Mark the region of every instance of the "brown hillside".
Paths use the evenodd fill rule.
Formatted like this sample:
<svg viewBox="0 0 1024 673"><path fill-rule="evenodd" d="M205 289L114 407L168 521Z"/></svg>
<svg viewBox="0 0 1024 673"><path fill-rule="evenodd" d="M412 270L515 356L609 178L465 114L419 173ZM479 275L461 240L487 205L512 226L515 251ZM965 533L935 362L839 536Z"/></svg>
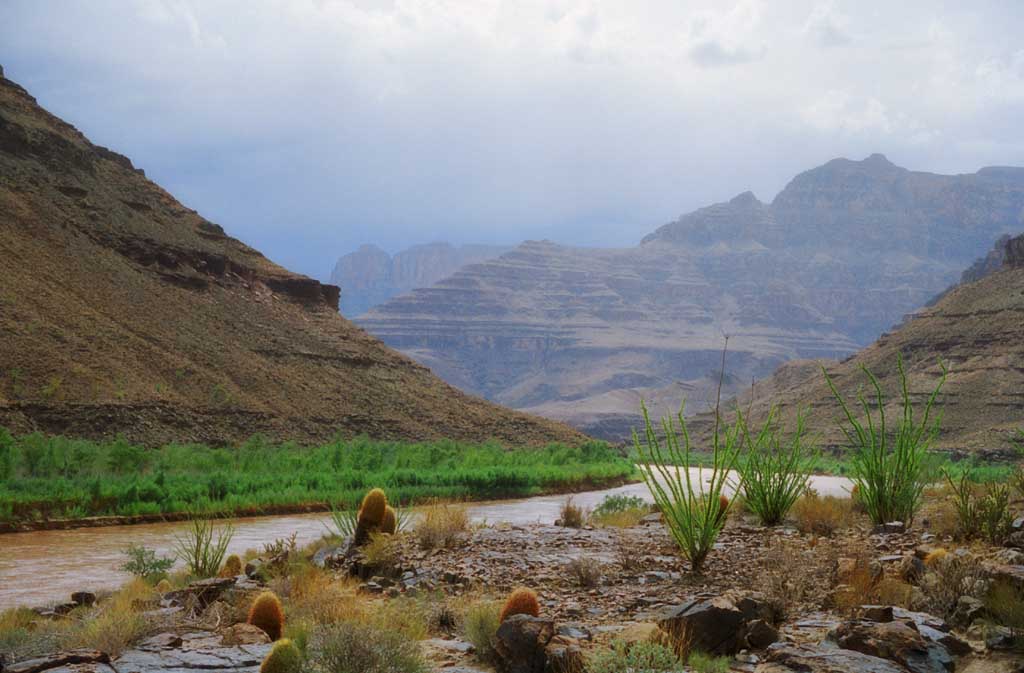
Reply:
<svg viewBox="0 0 1024 673"><path fill-rule="evenodd" d="M1008 452L1013 431L1024 426L1024 236L1008 241L1004 268L977 281L957 286L932 306L922 310L902 326L841 363L829 361L803 361L786 363L771 377L754 385L753 417L762 417L771 401L779 403L790 428L796 408L809 409L809 428L820 433L826 444L842 444L842 437L836 427L841 411L826 386L820 367L824 363L840 390L851 399L859 387L869 384L860 367L863 365L880 378L889 400L887 411L890 419L898 419L897 354L903 355L908 373L909 390L920 409L941 375L940 358L950 370L941 398L944 414L938 448ZM750 393L739 398L742 407L748 407Z"/></svg>
<svg viewBox="0 0 1024 673"><path fill-rule="evenodd" d="M96 438L120 434L148 444L176 441L233 442L257 433L300 441L325 440L336 434L415 439L446 437L469 440L496 438L510 444L581 440L583 436L561 424L505 409L451 389L423 367L383 345L337 314L338 289L282 269L186 207L149 180L124 157L90 143L79 131L43 110L25 90L0 76L0 424L20 433L34 429Z"/></svg>

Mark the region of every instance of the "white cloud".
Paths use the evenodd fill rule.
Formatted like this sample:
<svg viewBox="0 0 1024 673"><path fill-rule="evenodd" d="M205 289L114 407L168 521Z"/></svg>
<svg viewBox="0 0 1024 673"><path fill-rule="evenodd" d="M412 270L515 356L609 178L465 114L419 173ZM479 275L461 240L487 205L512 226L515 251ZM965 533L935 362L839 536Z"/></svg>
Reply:
<svg viewBox="0 0 1024 673"><path fill-rule="evenodd" d="M829 1L820 3L814 6L803 27L803 32L820 46L829 47L844 46L850 44L853 40L849 27L850 22L849 17L836 9L834 2Z"/></svg>

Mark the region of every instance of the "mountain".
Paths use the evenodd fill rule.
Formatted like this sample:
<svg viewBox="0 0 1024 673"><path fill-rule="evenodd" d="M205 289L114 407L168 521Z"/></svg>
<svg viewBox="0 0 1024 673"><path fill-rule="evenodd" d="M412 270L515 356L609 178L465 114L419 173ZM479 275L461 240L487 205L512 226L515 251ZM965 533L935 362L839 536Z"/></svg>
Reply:
<svg viewBox="0 0 1024 673"><path fill-rule="evenodd" d="M510 246L470 245L454 246L445 242L437 242L408 248L392 256L375 245L363 245L356 251L339 258L331 275L331 282L341 287L340 309L343 315L355 317L397 295L404 294L415 288L429 286L466 266L497 257L510 250Z"/></svg>
<svg viewBox="0 0 1024 673"><path fill-rule="evenodd" d="M546 242L528 242L499 258L468 267L433 285L393 299L362 316L358 322L385 342L424 363L450 383L503 404L568 422L590 433L614 439L628 437L642 397L661 412L676 408L684 396L697 412L714 396L721 349L729 335L728 395L740 392L790 359L840 357L854 352L944 289L1000 234L1021 230L1024 211L1024 169L992 167L968 175L940 175L899 168L877 153L860 162L839 158L797 176L768 204L749 193L693 212L657 229L633 248L607 250L566 247Z"/></svg>
<svg viewBox="0 0 1024 673"><path fill-rule="evenodd" d="M1024 235L1003 242L1003 263L998 270L952 288L932 306L918 312L911 320L843 362L788 362L771 377L758 383L737 401L742 408L750 408L755 419L763 418L770 404L778 404L784 424L791 428L797 409L804 409L808 415L808 426L822 433L821 440L836 445L843 441L836 424L841 412L826 385L820 366L825 365L842 393L850 399L867 381L861 370L862 365L879 378L889 401L886 408L890 419L898 418L898 379L896 370L897 354L903 355L908 376L908 386L915 404L922 405L941 377L940 359L950 370L940 398L943 416L937 448L1010 453L1009 436L1024 425Z"/></svg>
<svg viewBox="0 0 1024 673"><path fill-rule="evenodd" d="M125 157L91 143L73 127L43 110L23 88L0 76L0 360L0 424L18 432L37 430L89 437L111 437L120 433L143 444L197 441L220 443L239 441L255 433L304 442L363 433L380 438L485 440L494 437L511 444L583 439L580 434L561 424L504 409L451 388L422 366L389 349L337 313L338 289L279 267L179 202L150 180Z"/></svg>

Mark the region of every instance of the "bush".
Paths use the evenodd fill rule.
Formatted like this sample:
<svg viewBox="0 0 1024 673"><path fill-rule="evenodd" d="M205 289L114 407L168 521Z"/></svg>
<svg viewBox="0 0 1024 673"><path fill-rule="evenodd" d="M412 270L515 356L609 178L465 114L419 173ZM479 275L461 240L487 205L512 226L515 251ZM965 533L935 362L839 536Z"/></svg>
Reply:
<svg viewBox="0 0 1024 673"><path fill-rule="evenodd" d="M272 591L265 591L259 594L251 606L248 616L247 623L256 626L264 631L273 642L281 638L285 621L283 609L279 598Z"/></svg>
<svg viewBox="0 0 1024 673"><path fill-rule="evenodd" d="M830 496L819 496L815 491L809 491L793 505L792 512L796 527L801 533L825 536L830 536L837 530L848 525L852 514L852 503L849 499Z"/></svg>
<svg viewBox="0 0 1024 673"><path fill-rule="evenodd" d="M156 583L165 577L167 572L174 564L175 558L158 558L155 551L140 545L129 545L124 551L127 560L120 566L120 570L141 578L150 583Z"/></svg>
<svg viewBox="0 0 1024 673"><path fill-rule="evenodd" d="M966 473L962 474L956 483L947 471L945 477L951 489L953 503L957 516L957 535L962 539L983 539L993 545L1002 545L1012 532L1013 515L1009 508L1010 502L1009 486L1005 484L989 484L981 497L976 495Z"/></svg>
<svg viewBox="0 0 1024 673"><path fill-rule="evenodd" d="M263 661L259 669L259 673L301 673L303 666L303 658L299 649L292 640L285 638L275 642L271 650Z"/></svg>
<svg viewBox="0 0 1024 673"><path fill-rule="evenodd" d="M353 622L341 622L321 627L311 633L309 647L309 659L315 670L331 673L426 673L428 669L421 655L418 643L409 640L399 633Z"/></svg>
<svg viewBox="0 0 1024 673"><path fill-rule="evenodd" d="M637 642L632 644L622 641L612 641L610 649L594 652L587 659L587 673L669 673L683 670L683 665L672 649L663 645L650 642Z"/></svg>
<svg viewBox="0 0 1024 673"><path fill-rule="evenodd" d="M840 427L853 449L851 464L852 477L858 489L859 497L873 523L878 525L898 520L910 525L919 506L922 492L928 480L926 473L926 453L938 435L942 413L932 414L935 403L946 379L947 369L940 361L942 376L929 397L920 420L916 420L909 392L902 356L898 356L897 362L902 402L902 415L893 434L886 418L884 396L878 379L865 367L860 367L875 391L875 400L870 405L863 393L858 392L857 399L864 412L865 422L858 421L823 366L822 371L833 395L840 405L850 427Z"/></svg>
<svg viewBox="0 0 1024 673"><path fill-rule="evenodd" d="M363 545L361 549L367 566L373 568L376 573L389 575L397 568L401 561L401 548L398 540L395 536L378 532L374 532L367 543Z"/></svg>
<svg viewBox="0 0 1024 673"><path fill-rule="evenodd" d="M526 588L518 588L511 593L505 602L501 610L499 617L499 623L505 621L508 617L519 614L523 614L535 617L539 616L540 609L537 595L533 590Z"/></svg>
<svg viewBox="0 0 1024 673"><path fill-rule="evenodd" d="M230 554L225 560L223 565L218 574L219 577L226 578L235 577L243 573L243 566L240 557L235 554Z"/></svg>
<svg viewBox="0 0 1024 673"><path fill-rule="evenodd" d="M566 573L578 586L585 588L592 588L596 586L600 583L603 573L603 568L601 563L592 557L581 556L573 559L568 562L565 567Z"/></svg>
<svg viewBox="0 0 1024 673"><path fill-rule="evenodd" d="M731 658L723 656L717 657L700 652L691 652L687 659L687 663L695 673L729 673Z"/></svg>
<svg viewBox="0 0 1024 673"><path fill-rule="evenodd" d="M497 630L501 623L500 616L502 605L499 601L479 601L469 606L463 617L463 634L467 641L473 644L478 658L485 663L495 662L494 638Z"/></svg>
<svg viewBox="0 0 1024 673"><path fill-rule="evenodd" d="M747 508L758 516L764 526L775 526L782 522L796 501L806 491L817 457L804 447L805 418L798 413L795 432L789 441L783 444L774 421L777 410L773 407L761 432L750 443L750 450L742 468L744 501Z"/></svg>
<svg viewBox="0 0 1024 673"><path fill-rule="evenodd" d="M463 505L432 501L422 510L422 516L415 529L414 533L418 541L419 546L424 549L447 548L455 546L461 537L469 530L470 522L467 508Z"/></svg>
<svg viewBox="0 0 1024 673"><path fill-rule="evenodd" d="M211 520L195 518L190 521L185 533L175 536L175 547L178 558L185 562L191 573L202 578L214 577L218 574L228 546L234 534L233 527L229 522L216 537L214 537L214 526Z"/></svg>
<svg viewBox="0 0 1024 673"><path fill-rule="evenodd" d="M586 515L583 509L573 503L573 499L570 495L563 503L560 510L560 525L564 527L575 528L582 528L585 523Z"/></svg>
<svg viewBox="0 0 1024 673"><path fill-rule="evenodd" d="M923 605L918 607L947 620L953 616L958 600L962 595L973 595L975 586L984 582L985 573L976 559L970 556L951 553L944 549L937 549L927 555L925 561L926 571L919 583Z"/></svg>
<svg viewBox="0 0 1024 673"><path fill-rule="evenodd" d="M1005 580L998 580L992 584L984 600L986 609L997 623L1010 628L1018 649L1024 649L1024 590Z"/></svg>
<svg viewBox="0 0 1024 673"><path fill-rule="evenodd" d="M662 422L665 438L664 450L652 425L646 406L641 404L645 427L645 444L642 445L637 433L633 432L634 445L641 464L641 474L653 497L675 542L691 564L693 572L699 573L725 522L728 505L723 510L721 496L730 472L737 466L742 446L745 426L742 414L737 409L737 420L733 426L722 428L720 412L715 411L715 423L712 436L712 465L706 490L703 482L704 468L700 469L696 488L690 473L692 446L682 406L676 416L679 426L678 432L671 417L665 417Z"/></svg>

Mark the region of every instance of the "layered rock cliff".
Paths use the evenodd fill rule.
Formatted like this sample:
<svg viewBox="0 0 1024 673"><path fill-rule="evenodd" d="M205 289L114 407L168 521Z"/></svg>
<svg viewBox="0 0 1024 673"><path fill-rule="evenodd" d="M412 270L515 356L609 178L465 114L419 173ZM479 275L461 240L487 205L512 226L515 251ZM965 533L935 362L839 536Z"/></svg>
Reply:
<svg viewBox="0 0 1024 673"><path fill-rule="evenodd" d="M624 438L635 423L641 397L663 412L688 397L690 410L699 410L714 395L720 350L729 335L729 362L726 393L736 393L793 358L837 357L856 351L948 286L1000 234L1024 229L1024 168L986 168L969 175L948 176L905 170L876 154L862 161L838 159L799 175L768 205L747 191L728 202L702 208L656 230L634 248L615 250L580 249L532 241L499 258L469 267L431 286L388 301L359 320L370 332L427 365L452 384L502 403L565 421L607 438Z"/></svg>
<svg viewBox="0 0 1024 673"><path fill-rule="evenodd" d="M91 143L73 127L43 110L23 88L0 76L0 424L16 432L42 431L89 437L124 436L148 444L196 441L219 443L239 441L257 432L281 439L322 442L338 434L415 439L444 437L482 440L494 437L512 444L583 438L562 424L504 409L451 388L418 364L386 347L337 314L338 288L287 271L175 200L122 156Z"/></svg>
<svg viewBox="0 0 1024 673"><path fill-rule="evenodd" d="M880 379L887 398L886 412L891 420L900 417L896 356L902 354L908 374L908 386L919 415L942 373L940 362L948 368L948 376L938 401L942 414L941 432L935 447L948 450L983 451L1013 455L1010 438L1024 423L1024 254L1024 235L1004 241L1004 264L997 270L978 279L955 286L932 306L920 311L908 322L842 362L830 361L801 361L788 363L738 399L741 408L750 408L755 421L763 418L772 404L779 405L782 423L792 429L797 411L803 409L823 444L846 445L837 423L842 412L828 389L820 367L825 366L842 394L850 400L867 381L860 368L865 367ZM696 421L697 432L711 422L705 417Z"/></svg>
<svg viewBox="0 0 1024 673"><path fill-rule="evenodd" d="M356 251L339 258L333 270L330 281L342 289L340 310L344 316L355 317L397 295L403 294L419 287L427 287L469 265L495 258L510 250L510 246L468 245L456 246L443 242L412 246L392 256L375 245L363 245Z"/></svg>

